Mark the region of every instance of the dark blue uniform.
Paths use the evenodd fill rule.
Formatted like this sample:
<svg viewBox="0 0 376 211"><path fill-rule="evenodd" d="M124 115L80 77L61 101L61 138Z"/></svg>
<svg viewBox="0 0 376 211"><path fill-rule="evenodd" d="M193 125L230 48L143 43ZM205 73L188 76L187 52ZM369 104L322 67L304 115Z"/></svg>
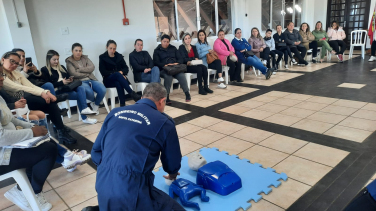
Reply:
<svg viewBox="0 0 376 211"><path fill-rule="evenodd" d="M107 117L95 142L91 153L93 162L98 166L97 170L96 189L98 196L99 207L101 211L108 210L140 210L144 211L159 210L171 210L176 202L166 194L153 186L154 180L154 175L152 171L160 156L163 168L168 174L175 174L180 170L182 157L178 138L174 122L170 117L158 111L154 102L148 99L141 99L134 105L114 109Z"/></svg>
<svg viewBox="0 0 376 211"><path fill-rule="evenodd" d="M376 210L376 180L374 180L374 181L367 185L367 187L363 188L347 207L343 210L346 211L372 211Z"/></svg>

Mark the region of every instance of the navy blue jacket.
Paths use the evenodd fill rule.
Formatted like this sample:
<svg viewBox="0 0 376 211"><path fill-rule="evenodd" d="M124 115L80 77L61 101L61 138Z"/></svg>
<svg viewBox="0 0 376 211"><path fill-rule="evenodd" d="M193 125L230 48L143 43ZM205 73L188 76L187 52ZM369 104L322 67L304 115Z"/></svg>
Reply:
<svg viewBox="0 0 376 211"><path fill-rule="evenodd" d="M153 186L154 178L152 171L160 156L164 171L170 174L175 174L180 170L182 157L180 149L179 141L174 122L172 119L165 114L158 111L154 102L149 99L141 99L134 105L123 107L113 109L106 118L91 151L92 159L97 166L96 190L98 194L98 201L100 210L170 210L174 202L172 198L162 196L168 196Z"/></svg>
<svg viewBox="0 0 376 211"><path fill-rule="evenodd" d="M188 53L184 45L183 44L179 46L179 51L181 56L182 56L184 63L185 64L189 63L187 62L189 61L196 60L194 59L199 58L199 54L198 54L196 46L192 45L191 46L193 50L194 54L194 57L193 58L189 58L188 55Z"/></svg>
<svg viewBox="0 0 376 211"><path fill-rule="evenodd" d="M117 52L115 52L115 54L116 62L113 62L110 58L107 51L105 52L99 56L99 70L103 78L105 78L116 72L122 71L124 76L128 75L129 69L124 59L124 56L121 54Z"/></svg>
<svg viewBox="0 0 376 211"><path fill-rule="evenodd" d="M251 51L252 47L245 38L240 39L242 40L236 40L238 39L234 38L231 43L231 44L234 48L235 49L235 53L241 63L245 63L246 62L246 58L245 58L244 54L245 53L239 52L243 50L250 51Z"/></svg>
<svg viewBox="0 0 376 211"><path fill-rule="evenodd" d="M165 65L171 63L176 63L183 64L184 62L182 57L176 47L170 44L166 49L164 47L163 49L160 43L154 51L153 55L153 59L154 65L158 66L161 71Z"/></svg>
<svg viewBox="0 0 376 211"><path fill-rule="evenodd" d="M137 52L135 49L133 52L129 54L129 59L130 65L132 68L134 76L134 79L136 83L140 81L141 81L141 75L144 70L148 68L153 68L154 66L153 61L149 53L146 51Z"/></svg>

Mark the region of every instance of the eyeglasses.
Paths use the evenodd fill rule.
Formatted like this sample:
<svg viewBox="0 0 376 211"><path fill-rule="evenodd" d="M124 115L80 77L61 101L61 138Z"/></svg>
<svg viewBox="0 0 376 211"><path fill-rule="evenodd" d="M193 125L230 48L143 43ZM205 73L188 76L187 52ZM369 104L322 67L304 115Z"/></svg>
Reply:
<svg viewBox="0 0 376 211"><path fill-rule="evenodd" d="M0 78L4 78L4 79L8 76L4 73L0 73Z"/></svg>
<svg viewBox="0 0 376 211"><path fill-rule="evenodd" d="M19 63L12 59L9 59L11 63L11 64L16 65L17 65L18 67Z"/></svg>

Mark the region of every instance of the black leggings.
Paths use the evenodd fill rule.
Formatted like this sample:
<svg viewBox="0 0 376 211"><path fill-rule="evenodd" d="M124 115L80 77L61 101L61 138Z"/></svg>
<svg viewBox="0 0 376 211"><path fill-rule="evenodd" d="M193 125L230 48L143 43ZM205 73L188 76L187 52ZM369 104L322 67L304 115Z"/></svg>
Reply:
<svg viewBox="0 0 376 211"><path fill-rule="evenodd" d="M317 41L311 41L313 42L309 43L309 48L312 49L312 56L313 58L317 57L317 50L318 46Z"/></svg>
<svg viewBox="0 0 376 211"><path fill-rule="evenodd" d="M293 59L292 54L290 48L291 47L285 46L281 46L283 47L279 47L276 49L284 53L284 57L285 65L288 65L288 58L291 57L289 58Z"/></svg>
<svg viewBox="0 0 376 211"><path fill-rule="evenodd" d="M270 49L271 48L267 47L261 52L260 53L260 58L267 61L267 67L270 68L270 56L269 58L270 53Z"/></svg>
<svg viewBox="0 0 376 211"><path fill-rule="evenodd" d="M54 165L58 153L57 150L57 146L54 141L50 141L42 144L37 147L24 149L20 149L14 148L12 151L9 165L0 165L0 175L2 175L18 169L26 168L26 173L33 189L35 194L42 192L43 186Z"/></svg>
<svg viewBox="0 0 376 211"><path fill-rule="evenodd" d="M376 50L376 42L375 39L372 43L371 48L371 56L375 56Z"/></svg>
<svg viewBox="0 0 376 211"><path fill-rule="evenodd" d="M103 82L106 88L111 88L116 87L120 104L121 108L123 106L125 106L125 94L124 89L126 90L128 94L130 94L134 91L130 88L130 85L127 79L125 79L123 75L121 73L117 72L116 72L107 77L106 76L103 80Z"/></svg>
<svg viewBox="0 0 376 211"><path fill-rule="evenodd" d="M328 42L330 43L329 44L333 49L336 53L336 55L343 54L343 53L346 49L346 43L342 40L332 40ZM339 50L339 48L340 46L341 47L340 49L342 50Z"/></svg>
<svg viewBox="0 0 376 211"><path fill-rule="evenodd" d="M269 52L271 53L270 54L272 58L272 63L274 68L276 64L278 65L282 58L283 52L282 52L278 50L273 50ZM276 62L275 57L275 56L278 55L278 58Z"/></svg>
<svg viewBox="0 0 376 211"><path fill-rule="evenodd" d="M39 110L49 114L51 120L57 129L63 129L64 127L63 122L61 118L60 110L56 102L50 102L48 105L46 102L42 97L33 95L28 93L25 93L24 97L27 101L27 103L29 110Z"/></svg>
<svg viewBox="0 0 376 211"><path fill-rule="evenodd" d="M234 81L239 80L241 79L240 75L241 71L241 63L239 62L233 62L230 58L229 56L227 59L227 66L229 67L229 71L230 81Z"/></svg>
<svg viewBox="0 0 376 211"><path fill-rule="evenodd" d="M214 60L212 63L208 64L208 66L209 68L217 71L217 75L220 73L222 73L222 69L221 60L217 59L218 60Z"/></svg>
<svg viewBox="0 0 376 211"><path fill-rule="evenodd" d="M207 86L208 84L208 74L207 67L204 65L193 65L191 66L187 66L187 73L197 73L197 78L199 86L202 86L202 80L204 80L204 86ZM187 85L190 86L190 84Z"/></svg>
<svg viewBox="0 0 376 211"><path fill-rule="evenodd" d="M305 47L303 46L296 46L291 48L290 47L292 54L293 52L295 57L296 56L299 61L299 63L303 63L305 62L304 58L306 54L307 51Z"/></svg>

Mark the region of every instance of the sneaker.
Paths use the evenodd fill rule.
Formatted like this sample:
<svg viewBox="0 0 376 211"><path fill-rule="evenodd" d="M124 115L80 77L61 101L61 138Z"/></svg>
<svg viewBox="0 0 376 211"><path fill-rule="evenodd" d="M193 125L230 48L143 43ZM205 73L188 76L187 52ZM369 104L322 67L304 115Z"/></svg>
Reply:
<svg viewBox="0 0 376 211"><path fill-rule="evenodd" d="M131 96L132 99L136 102L141 99L141 96L136 93L137 92L132 91Z"/></svg>
<svg viewBox="0 0 376 211"><path fill-rule="evenodd" d="M372 62L376 60L376 57L375 56L371 56L369 60L367 61Z"/></svg>
<svg viewBox="0 0 376 211"><path fill-rule="evenodd" d="M265 67L267 65L267 61L265 60L262 61L262 62Z"/></svg>
<svg viewBox="0 0 376 211"><path fill-rule="evenodd" d="M99 113L99 106L95 105L95 103L93 102L91 102L90 105L92 109L92 111L96 113L97 116Z"/></svg>
<svg viewBox="0 0 376 211"><path fill-rule="evenodd" d="M65 169L70 173L74 171L78 168L77 167L76 165L75 167L70 169Z"/></svg>
<svg viewBox="0 0 376 211"><path fill-rule="evenodd" d="M89 154L87 154L86 150L81 150L79 153L78 150L75 150L66 156L64 156L64 160L63 163L61 163L64 168L66 169L70 169L74 168L78 165L82 165L86 163L91 159L91 155Z"/></svg>
<svg viewBox="0 0 376 211"><path fill-rule="evenodd" d="M84 109L81 111L82 116L83 115L92 115L97 113L93 111L88 107Z"/></svg>
<svg viewBox="0 0 376 211"><path fill-rule="evenodd" d="M217 81L218 83L223 82L224 82L224 81L223 77L221 77L217 79Z"/></svg>
<svg viewBox="0 0 376 211"><path fill-rule="evenodd" d="M276 73L278 70L279 69L274 69L273 73L271 74L276 75Z"/></svg>
<svg viewBox="0 0 376 211"><path fill-rule="evenodd" d="M219 88L224 89L228 87L223 83L219 83L221 84L218 84L217 88Z"/></svg>
<svg viewBox="0 0 376 211"><path fill-rule="evenodd" d="M343 55L341 54L339 55L340 61L341 62L343 62Z"/></svg>
<svg viewBox="0 0 376 211"><path fill-rule="evenodd" d="M186 100L184 101L189 102L191 101L191 97L189 91L187 91L186 93L185 91L186 99Z"/></svg>
<svg viewBox="0 0 376 211"><path fill-rule="evenodd" d="M339 53L338 55L336 55L338 60L339 60L340 63L341 61Z"/></svg>
<svg viewBox="0 0 376 211"><path fill-rule="evenodd" d="M43 192L38 193L40 194L36 194L36 196L38 204L42 211L47 211L51 209L52 208L52 204L48 202L47 201L44 196Z"/></svg>
<svg viewBox="0 0 376 211"><path fill-rule="evenodd" d="M270 79L271 76L274 70L273 68L268 68L266 73L265 74L266 80Z"/></svg>
<svg viewBox="0 0 376 211"><path fill-rule="evenodd" d="M92 119L88 117L84 120L83 121L82 119L83 123L92 124L96 124L97 123L97 119Z"/></svg>
<svg viewBox="0 0 376 211"><path fill-rule="evenodd" d="M295 65L299 63L294 59L292 59L292 64Z"/></svg>
<svg viewBox="0 0 376 211"><path fill-rule="evenodd" d="M285 69L288 70L289 69L288 65L285 65Z"/></svg>
<svg viewBox="0 0 376 211"><path fill-rule="evenodd" d="M32 211L32 210L27 200L22 191L18 190L17 185L15 185L15 186L4 194L5 198L6 198L17 206L21 209L23 210Z"/></svg>
<svg viewBox="0 0 376 211"><path fill-rule="evenodd" d="M317 63L316 59L312 59L312 63Z"/></svg>

